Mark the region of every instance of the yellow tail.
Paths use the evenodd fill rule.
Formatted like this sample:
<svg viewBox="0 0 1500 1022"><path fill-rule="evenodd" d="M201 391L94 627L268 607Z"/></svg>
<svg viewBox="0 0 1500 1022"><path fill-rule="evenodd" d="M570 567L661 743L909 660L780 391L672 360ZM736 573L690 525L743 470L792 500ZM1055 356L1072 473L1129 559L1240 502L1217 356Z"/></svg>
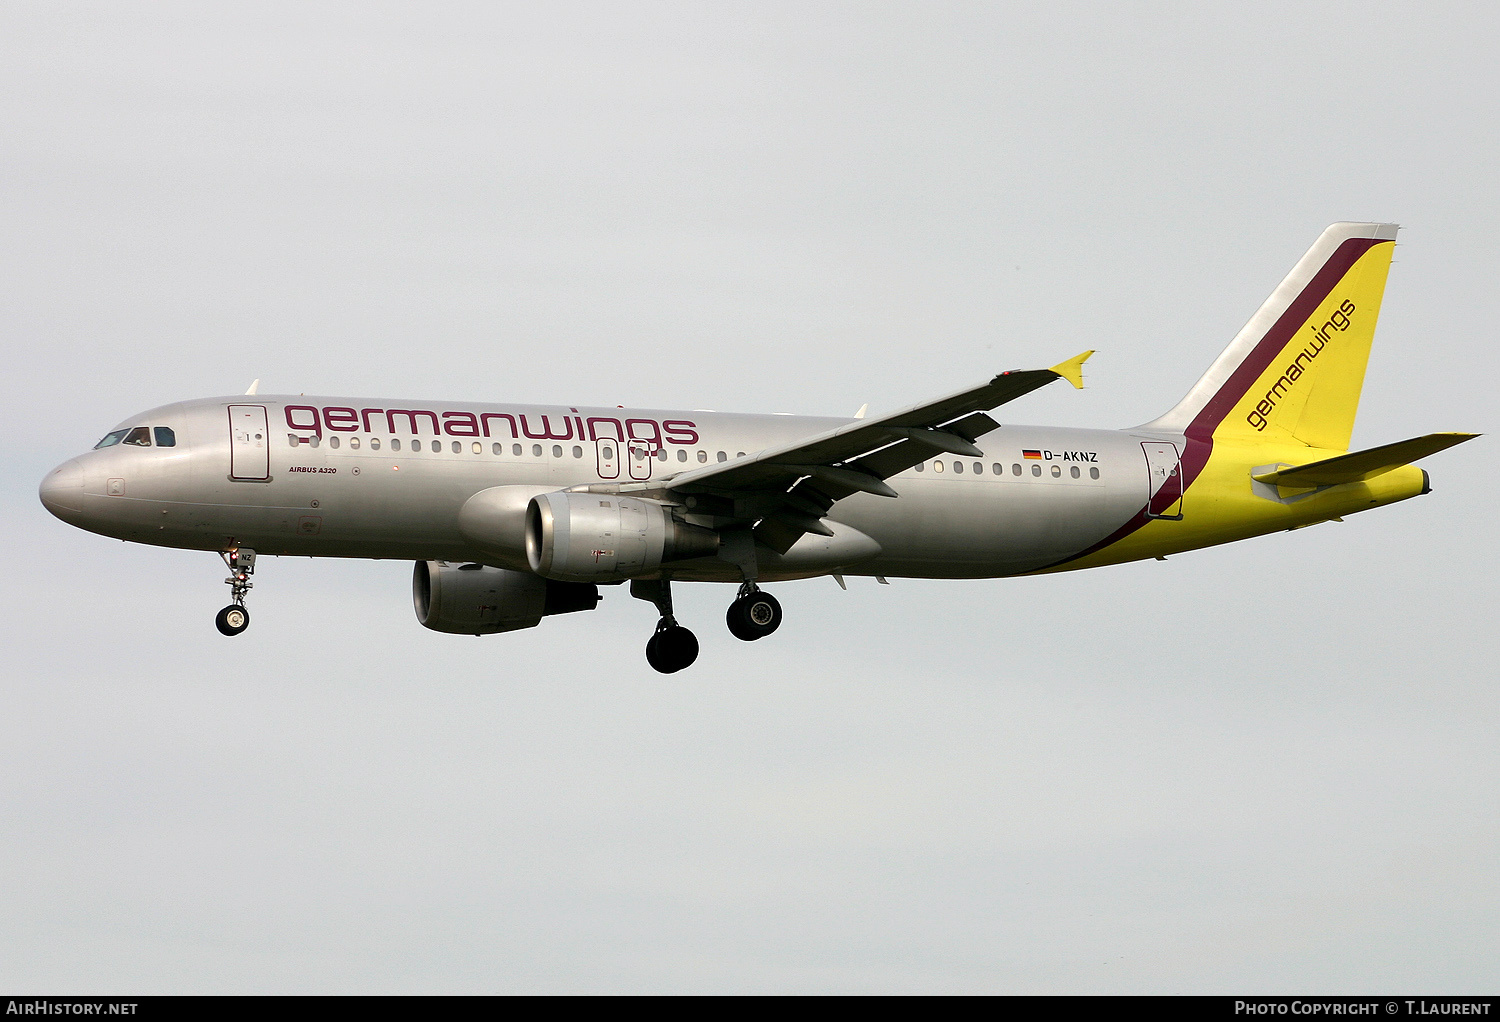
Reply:
<svg viewBox="0 0 1500 1022"><path fill-rule="evenodd" d="M1340 223L1330 226L1182 402L1147 428L1180 432L1197 439L1260 441L1342 451L1348 448L1393 250L1396 226L1388 224Z"/></svg>

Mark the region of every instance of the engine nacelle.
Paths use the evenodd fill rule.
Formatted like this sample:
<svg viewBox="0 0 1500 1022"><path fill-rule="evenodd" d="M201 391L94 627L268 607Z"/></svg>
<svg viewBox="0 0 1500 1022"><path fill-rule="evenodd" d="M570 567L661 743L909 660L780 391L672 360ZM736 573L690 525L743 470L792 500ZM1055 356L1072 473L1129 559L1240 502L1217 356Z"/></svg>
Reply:
<svg viewBox="0 0 1500 1022"><path fill-rule="evenodd" d="M441 561L417 561L413 572L413 597L416 616L425 627L444 632L462 634L491 634L537 626L543 616L593 609L601 598L595 585L547 580L530 573L473 564L457 564Z"/></svg>
<svg viewBox="0 0 1500 1022"><path fill-rule="evenodd" d="M610 581L646 575L658 569L661 563L713 555L720 545L717 532L675 520L667 506L649 501L615 495L556 491L533 497L527 512L526 549L531 570L550 579L581 581Z"/></svg>
<svg viewBox="0 0 1500 1022"><path fill-rule="evenodd" d="M528 572L525 537L527 513L531 498L553 488L545 485L513 484L488 488L472 495L459 511L458 526L460 533L471 547L483 553L486 563Z"/></svg>

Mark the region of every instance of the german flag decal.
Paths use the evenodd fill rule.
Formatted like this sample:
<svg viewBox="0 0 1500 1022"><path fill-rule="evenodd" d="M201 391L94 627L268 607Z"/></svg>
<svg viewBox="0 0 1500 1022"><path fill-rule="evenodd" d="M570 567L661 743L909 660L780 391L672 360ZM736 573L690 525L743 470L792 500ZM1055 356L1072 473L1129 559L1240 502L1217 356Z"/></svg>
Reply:
<svg viewBox="0 0 1500 1022"><path fill-rule="evenodd" d="M1023 450L1023 458L1028 459L1041 460L1042 456L1040 450Z"/></svg>

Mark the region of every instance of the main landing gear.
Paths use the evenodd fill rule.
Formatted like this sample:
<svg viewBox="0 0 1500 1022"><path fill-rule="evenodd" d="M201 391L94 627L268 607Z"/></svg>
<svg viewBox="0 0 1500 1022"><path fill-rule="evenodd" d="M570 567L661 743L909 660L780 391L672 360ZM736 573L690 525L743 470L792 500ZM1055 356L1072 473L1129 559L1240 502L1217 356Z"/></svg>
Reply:
<svg viewBox="0 0 1500 1022"><path fill-rule="evenodd" d="M657 580L633 580L630 585L631 596L653 603L661 616L654 632L646 647L646 658L651 667L661 673L675 673L693 664L699 655L699 643L693 632L677 624L672 612L672 603L669 579Z"/></svg>
<svg viewBox="0 0 1500 1022"><path fill-rule="evenodd" d="M244 548L235 548L220 553L231 573L225 581L231 588L233 602L218 613L215 623L219 631L226 636L235 636L247 629L250 622L250 615L244 604L246 593L254 586L249 580L255 569L255 551Z"/></svg>
<svg viewBox="0 0 1500 1022"><path fill-rule="evenodd" d="M630 584L631 596L654 603L661 615L655 631L646 646L646 658L651 667L660 673L675 673L693 665L699 654L699 643L694 633L678 624L673 614L670 580L633 580ZM752 641L769 635L779 627L783 617L780 602L748 580L741 587L737 598L728 609L726 620L730 632L741 640Z"/></svg>
<svg viewBox="0 0 1500 1022"><path fill-rule="evenodd" d="M737 598L730 605L726 614L726 621L729 631L736 637L745 641L753 641L769 635L779 627L783 616L780 604L773 596L763 591L753 582L746 581L741 587Z"/></svg>
<svg viewBox="0 0 1500 1022"><path fill-rule="evenodd" d="M692 631L674 623L669 624L670 618L663 618L646 646L646 658L651 667L661 673L674 673L686 668L696 661L699 654L699 643Z"/></svg>

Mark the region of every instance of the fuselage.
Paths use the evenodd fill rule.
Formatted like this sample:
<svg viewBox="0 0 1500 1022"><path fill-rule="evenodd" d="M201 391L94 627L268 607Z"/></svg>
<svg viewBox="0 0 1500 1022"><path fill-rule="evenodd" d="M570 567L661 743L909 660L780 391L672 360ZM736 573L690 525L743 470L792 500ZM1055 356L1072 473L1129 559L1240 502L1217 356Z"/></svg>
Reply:
<svg viewBox="0 0 1500 1022"><path fill-rule="evenodd" d="M499 487L529 487L536 493L579 487L647 491L679 473L746 456L848 423L848 419L670 410L371 400L332 397L244 396L203 399L167 405L132 417L109 434L117 440L70 460L43 480L42 501L64 521L103 535L162 546L210 550L246 547L270 554L497 563L495 555L466 539L459 514L474 495ZM887 480L899 498L857 493L835 504L827 521L870 538L855 562L768 557L765 580L828 573L947 578L998 577L1153 557L1327 520L1425 492L1425 474L1411 466L1362 482L1289 493L1252 481L1253 470L1315 461L1332 453L1301 446L1237 445L1143 430L1102 430L1006 425L978 439L983 458L938 455ZM723 560L703 558L672 565L671 576L682 580L738 581Z"/></svg>

